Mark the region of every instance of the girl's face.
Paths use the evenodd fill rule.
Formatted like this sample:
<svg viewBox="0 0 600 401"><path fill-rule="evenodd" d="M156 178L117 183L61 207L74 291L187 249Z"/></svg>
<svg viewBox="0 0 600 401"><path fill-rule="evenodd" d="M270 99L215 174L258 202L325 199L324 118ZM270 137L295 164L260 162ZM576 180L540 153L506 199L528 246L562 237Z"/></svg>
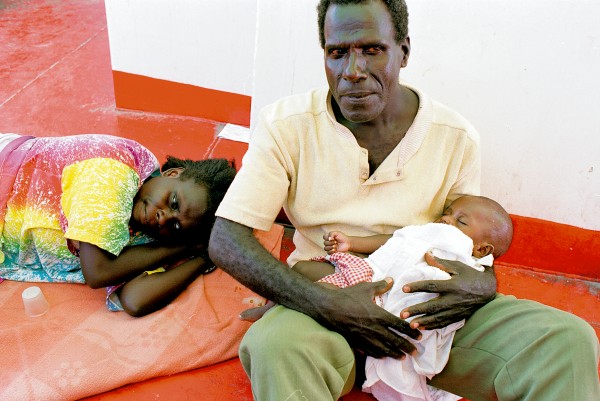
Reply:
<svg viewBox="0 0 600 401"><path fill-rule="evenodd" d="M190 180L181 180L179 177L183 169L175 168L162 172L161 176L152 178L143 184L134 199L131 221L132 227L158 239L175 239L184 238L198 228L207 207L207 191L205 187Z"/></svg>

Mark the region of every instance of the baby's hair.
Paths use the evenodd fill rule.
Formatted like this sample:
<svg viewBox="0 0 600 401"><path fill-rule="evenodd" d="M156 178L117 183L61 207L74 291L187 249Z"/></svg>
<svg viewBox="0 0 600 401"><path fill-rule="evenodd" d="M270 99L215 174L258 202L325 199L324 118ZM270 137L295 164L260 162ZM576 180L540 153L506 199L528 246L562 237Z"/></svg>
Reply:
<svg viewBox="0 0 600 401"><path fill-rule="evenodd" d="M165 171L171 168L182 168L184 169L179 177L182 180L193 180L196 184L204 186L207 191L207 209L204 214L202 220L199 224L203 241L208 241L215 218L215 213L218 207L225 195L236 174L235 164L233 160L229 161L222 158L200 160L196 161L188 159L180 159L173 156L167 156L167 160L162 166L161 171Z"/></svg>

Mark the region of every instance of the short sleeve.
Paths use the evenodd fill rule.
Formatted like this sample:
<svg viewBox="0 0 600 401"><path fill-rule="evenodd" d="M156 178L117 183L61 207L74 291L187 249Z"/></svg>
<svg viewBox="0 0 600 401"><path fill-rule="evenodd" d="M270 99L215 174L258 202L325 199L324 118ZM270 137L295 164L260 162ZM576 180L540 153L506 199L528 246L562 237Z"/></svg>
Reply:
<svg viewBox="0 0 600 401"><path fill-rule="evenodd" d="M63 172L62 179L62 193L61 205L68 225L65 231L65 237L69 239L93 244L115 255L119 254L129 241L129 222L132 210L134 197L140 186L140 178L134 169L116 160L104 158L96 158L82 161L66 167Z"/></svg>
<svg viewBox="0 0 600 401"><path fill-rule="evenodd" d="M224 199L217 210L216 215L259 230L269 231L277 215L281 209L287 197L290 184L289 171L292 165L287 147L281 142L280 133L275 124L265 122L264 113L261 113L260 120L253 134L248 150L244 156L241 169L237 174Z"/></svg>

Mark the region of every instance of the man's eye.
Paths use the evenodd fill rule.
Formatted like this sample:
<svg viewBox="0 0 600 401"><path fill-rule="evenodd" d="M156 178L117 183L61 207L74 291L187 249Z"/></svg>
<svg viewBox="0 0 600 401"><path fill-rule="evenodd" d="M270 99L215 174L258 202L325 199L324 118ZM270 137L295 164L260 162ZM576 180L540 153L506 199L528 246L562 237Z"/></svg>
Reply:
<svg viewBox="0 0 600 401"><path fill-rule="evenodd" d="M329 51L329 55L334 58L338 58L344 56L346 53L347 52L343 49L330 49Z"/></svg>
<svg viewBox="0 0 600 401"><path fill-rule="evenodd" d="M369 55L375 55L380 54L383 50L384 49L380 46L371 46L369 47L364 49L364 53L368 54Z"/></svg>

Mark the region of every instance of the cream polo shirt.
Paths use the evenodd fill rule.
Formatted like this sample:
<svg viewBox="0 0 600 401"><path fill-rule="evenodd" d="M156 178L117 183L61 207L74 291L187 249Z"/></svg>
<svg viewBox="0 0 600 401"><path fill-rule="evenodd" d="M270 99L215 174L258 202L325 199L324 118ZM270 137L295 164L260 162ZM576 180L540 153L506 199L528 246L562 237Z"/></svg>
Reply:
<svg viewBox="0 0 600 401"><path fill-rule="evenodd" d="M285 98L263 109L242 163L242 167L217 211L218 216L261 230L269 230L282 206L296 230L294 237L296 249L287 261L289 265L323 254L323 234L333 230L339 230L349 235L363 236L381 233L390 234L400 227L431 222L440 215L445 205L464 194L479 195L480 174L479 136L473 127L459 114L434 101L418 90L402 83L419 96L419 109L414 121L403 139L370 177L367 150L359 146L352 132L335 120L328 89L324 88Z"/></svg>

